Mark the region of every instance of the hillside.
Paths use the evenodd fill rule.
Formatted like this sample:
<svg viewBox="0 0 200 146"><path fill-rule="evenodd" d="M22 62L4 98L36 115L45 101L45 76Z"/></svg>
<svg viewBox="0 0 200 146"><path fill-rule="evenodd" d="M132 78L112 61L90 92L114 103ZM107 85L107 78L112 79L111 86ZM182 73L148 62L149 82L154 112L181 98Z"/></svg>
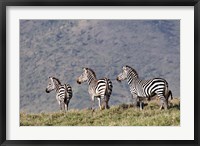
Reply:
<svg viewBox="0 0 200 146"><path fill-rule="evenodd" d="M55 76L63 83L69 83L73 89L74 95L70 103L70 109L84 109L90 106L90 99L87 90L87 84L79 85L76 83L76 79L82 72L82 67L88 67L93 69L96 73L98 78L106 76L112 80L113 84L113 92L111 96L110 105L118 105L124 103L130 103L130 93L127 87L127 82L118 83L115 79L120 72L123 65L129 65L133 67L138 71L139 75L142 79L147 79L155 77L160 77L164 78L169 82L169 86L172 91L174 96L180 97L180 22L176 20L105 20L20 20L20 110L29 113L52 112L56 112L59 108L55 98L55 92L47 94L45 90L49 76Z"/></svg>
<svg viewBox="0 0 200 146"><path fill-rule="evenodd" d="M158 106L157 101L152 101L145 107L143 112L136 108L134 108L130 105L124 104L113 106L108 110L102 110L104 111L97 110L93 111L89 110L71 110L65 113L63 112L46 113L34 114L29 114L22 112L20 115L20 126L176 126L180 125L180 103L179 99L174 99L170 106L169 110L165 111L165 110L160 111Z"/></svg>

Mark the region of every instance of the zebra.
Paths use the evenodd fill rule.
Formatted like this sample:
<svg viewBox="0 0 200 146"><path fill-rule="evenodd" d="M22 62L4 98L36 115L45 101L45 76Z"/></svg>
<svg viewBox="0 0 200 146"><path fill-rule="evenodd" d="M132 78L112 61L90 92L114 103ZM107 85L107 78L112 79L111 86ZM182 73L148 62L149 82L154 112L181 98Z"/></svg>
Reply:
<svg viewBox="0 0 200 146"><path fill-rule="evenodd" d="M140 109L142 110L144 104L142 100L145 98L147 98L150 100L153 96L157 95L159 97L160 101L160 108L161 110L164 106L164 110L168 108L168 100L170 95L172 100L173 99L171 90L168 89L168 84L166 80L161 78L155 78L147 80L142 80L140 79L136 70L131 67L127 65L122 67L122 73L121 73L117 76L116 80L120 82L121 81L127 79L128 84L130 88L130 91L132 95L133 100L135 105L137 104L137 100L139 100L140 105Z"/></svg>
<svg viewBox="0 0 200 146"><path fill-rule="evenodd" d="M48 84L46 89L46 93L49 93L54 90L56 91L56 98L58 103L60 107L61 112L63 110L65 110L63 111L68 110L68 106L71 98L72 98L73 94L72 91L72 87L68 84L66 84L62 85L60 81L57 78L53 77L49 77L49 79Z"/></svg>
<svg viewBox="0 0 200 146"><path fill-rule="evenodd" d="M93 110L94 102L95 98L97 98L99 102L99 107L101 111L103 107L101 103L103 99L105 105L105 109L108 109L109 107L108 102L110 98L112 92L112 88L113 86L111 80L105 77L106 78L98 79L97 80L96 75L95 73L92 69L88 68L83 68L83 72L77 79L77 83L80 84L87 81L89 86L88 89L89 94L91 98L92 104L91 110L92 108Z"/></svg>

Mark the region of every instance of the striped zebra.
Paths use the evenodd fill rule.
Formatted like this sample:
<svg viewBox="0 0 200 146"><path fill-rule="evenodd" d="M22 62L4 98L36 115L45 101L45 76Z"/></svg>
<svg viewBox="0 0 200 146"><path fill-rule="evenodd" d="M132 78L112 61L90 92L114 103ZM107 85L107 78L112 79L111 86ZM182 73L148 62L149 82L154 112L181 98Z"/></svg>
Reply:
<svg viewBox="0 0 200 146"><path fill-rule="evenodd" d="M112 84L111 80L107 78L97 79L96 76L95 72L92 69L88 68L83 68L83 73L78 77L77 82L79 84L80 84L87 81L89 86L88 89L89 94L91 98L92 103L92 107L91 107L93 110L94 102L95 98L97 98L99 102L99 107L101 110L103 106L102 103L102 99L106 110L107 109L109 108L108 102L110 98L110 96L112 92Z"/></svg>
<svg viewBox="0 0 200 146"><path fill-rule="evenodd" d="M72 94L73 95L71 86L69 84L65 85L67 84L62 85L60 81L57 78L53 77L49 77L49 79L48 84L46 89L46 93L48 93L54 90L56 91L56 98L58 103L60 107L60 110L68 110L68 106L71 98L72 98Z"/></svg>
<svg viewBox="0 0 200 146"><path fill-rule="evenodd" d="M159 97L160 101L160 108L161 110L164 106L164 110L168 108L168 99L170 95L173 99L171 90L168 89L168 84L166 80L161 78L155 78L147 80L141 80L138 75L138 74L134 69L129 66L124 66L122 69L122 73L120 73L117 77L117 81L121 81L127 79L128 84L130 88L130 91L132 95L133 101L134 99L134 104L137 104L138 99L140 104L140 108L142 111L144 105L143 100L144 98L148 98L150 100L153 96L157 95Z"/></svg>

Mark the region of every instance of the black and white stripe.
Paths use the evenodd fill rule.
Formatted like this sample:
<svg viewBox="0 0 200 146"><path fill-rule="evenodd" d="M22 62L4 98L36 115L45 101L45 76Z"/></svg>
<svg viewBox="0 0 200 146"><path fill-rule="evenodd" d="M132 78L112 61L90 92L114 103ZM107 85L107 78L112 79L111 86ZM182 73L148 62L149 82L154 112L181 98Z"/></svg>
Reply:
<svg viewBox="0 0 200 146"><path fill-rule="evenodd" d="M148 98L150 101L151 97L152 97L156 95L159 97L161 106L160 107L161 110L164 107L166 110L168 106L168 99L171 94L171 99L172 97L172 93L168 88L168 84L166 80L161 78L155 78L147 80L143 80L139 79L138 73L132 68L129 66L124 66L122 69L122 73L120 73L117 77L117 81L121 81L127 79L128 84L130 88L130 91L134 100L135 105L138 99L140 103L140 109L143 109L143 101L141 101L145 98Z"/></svg>
<svg viewBox="0 0 200 146"><path fill-rule="evenodd" d="M71 98L72 98L72 94L73 95L71 86L68 84L66 84L62 85L60 81L57 78L53 77L49 77L49 81L47 86L46 91L48 93L54 90L56 91L56 98L60 107L60 110L68 110L68 106Z"/></svg>
<svg viewBox="0 0 200 146"><path fill-rule="evenodd" d="M97 81L96 76L96 75L94 71L92 69L88 68L83 68L83 72L79 78L78 76L77 83L80 84L87 81L89 86L88 89L88 91L92 101L92 109L94 105L95 96L98 99L99 103L99 108L102 109L102 101L100 100L103 100L104 105L105 103L105 108L108 109L109 107L108 102L110 98L112 91L112 83L110 79L106 78L98 79Z"/></svg>

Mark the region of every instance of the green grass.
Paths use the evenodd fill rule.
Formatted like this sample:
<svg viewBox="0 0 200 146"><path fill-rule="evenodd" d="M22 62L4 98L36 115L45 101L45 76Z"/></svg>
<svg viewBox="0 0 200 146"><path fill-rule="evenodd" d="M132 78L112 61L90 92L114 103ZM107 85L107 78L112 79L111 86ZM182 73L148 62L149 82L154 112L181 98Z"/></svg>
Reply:
<svg viewBox="0 0 200 146"><path fill-rule="evenodd" d="M89 110L76 110L72 109L67 112L44 113L34 114L29 114L22 112L20 114L20 126L176 126L180 125L180 102L178 98L171 100L170 107L168 110L160 110L158 105L157 100L152 100L154 101L149 102L147 106L145 106L143 111L141 111L137 108L135 108L130 105L124 104L113 106L107 110L102 110L96 109L95 111Z"/></svg>

